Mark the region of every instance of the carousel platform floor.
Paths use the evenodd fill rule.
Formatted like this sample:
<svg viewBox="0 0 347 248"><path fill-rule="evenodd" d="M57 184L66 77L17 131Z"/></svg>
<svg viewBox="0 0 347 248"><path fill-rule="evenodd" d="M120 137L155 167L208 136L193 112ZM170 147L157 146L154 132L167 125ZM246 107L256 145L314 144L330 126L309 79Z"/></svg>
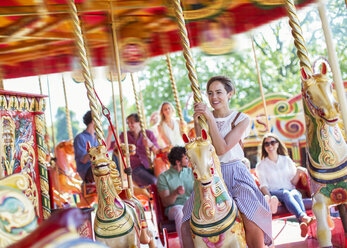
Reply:
<svg viewBox="0 0 347 248"><path fill-rule="evenodd" d="M318 242L316 238L316 227L314 223L310 229L307 237L303 238L300 235L300 228L297 222L290 219L286 220L277 219L272 221L273 229L273 236L275 239L275 248L319 248ZM333 218L336 227L332 230L333 242L334 248L347 248L341 221L339 218ZM174 242L170 247L179 247L178 242ZM158 240L156 247L163 247ZM141 248L145 248L149 245L141 245Z"/></svg>

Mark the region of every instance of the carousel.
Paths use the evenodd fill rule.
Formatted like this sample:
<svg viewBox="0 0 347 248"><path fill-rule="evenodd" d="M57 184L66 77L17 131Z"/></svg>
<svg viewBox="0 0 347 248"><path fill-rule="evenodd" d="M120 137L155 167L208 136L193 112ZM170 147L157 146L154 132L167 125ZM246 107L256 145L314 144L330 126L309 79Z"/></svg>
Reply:
<svg viewBox="0 0 347 248"><path fill-rule="evenodd" d="M130 157L136 153L134 146L128 142L127 131L123 137L124 143L120 142L120 131L126 129L123 77L130 77L142 136L147 137L147 126L141 93L134 79L134 73L144 70L146 59L164 54L179 122L184 123L185 108L181 106L170 53L182 51L191 88L191 103L204 102L191 48L198 47L206 53L215 56L230 53L234 47L231 35L245 32L284 16L289 16L288 28L292 33L300 64L297 71L301 74L301 94L294 96L276 93L264 96L254 45L253 49L259 85L262 97L237 110L251 117L251 131L244 143L244 153L254 168L261 138L268 132L274 132L285 142L296 165L307 167L308 175L300 178L297 187L302 194L308 216L315 216L316 223L310 227L309 236L304 242L293 241L282 247L347 247L347 146L346 142L347 108L344 85L339 68L323 3L318 1L317 6L321 17L335 89L333 93L327 70L327 63L323 61L318 72L311 63L297 13L297 9L316 3L312 0L292 1L245 0L241 1L211 0L10 0L0 2L0 111L1 115L0 138L1 163L0 168L0 247L181 247L174 221L168 219L156 185L143 188L133 183ZM194 193L205 197L194 197L194 212L190 220L191 233L181 235L191 235L195 247L247 247L243 222L235 201L226 188L217 154L213 148L206 118L198 117L202 132L196 136L193 123L181 124L180 129L195 177ZM45 110L53 104L43 91L41 79L42 74L72 72L73 79L84 84L87 94L77 97L88 99L99 147L85 146L90 158L94 182L83 182L76 169L71 121L64 75L61 80L64 93L68 140L56 144L52 127L52 141L48 135ZM108 69L107 77L112 86L114 119L96 90L92 68L106 65ZM8 91L2 80L38 75L40 94ZM161 148L155 155L148 147L145 154L156 177L171 167L167 155L171 147ZM271 220L282 220L284 224L272 237L275 241L280 233L285 233L287 220L294 215L281 205ZM106 120L115 143L110 157L102 120ZM335 219L330 216L330 207L336 208L340 214ZM115 99L114 88L117 84L119 99ZM121 121L117 121L117 106L120 110ZM258 176L250 169L257 183Z"/></svg>

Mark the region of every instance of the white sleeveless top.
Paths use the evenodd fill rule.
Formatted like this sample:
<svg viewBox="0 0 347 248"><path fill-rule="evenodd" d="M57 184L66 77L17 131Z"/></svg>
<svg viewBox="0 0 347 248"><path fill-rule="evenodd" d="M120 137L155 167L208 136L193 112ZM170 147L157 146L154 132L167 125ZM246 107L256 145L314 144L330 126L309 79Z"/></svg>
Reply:
<svg viewBox="0 0 347 248"><path fill-rule="evenodd" d="M236 111L232 111L232 112L229 116L221 118L215 118L219 132L223 138L229 133L232 129L231 125L235 118L238 112ZM236 145L223 155L219 156L219 159L221 163L228 163L232 161L238 160L242 160L244 158L244 154L243 150L239 142ZM249 116L241 112L234 124L235 126L240 122ZM248 136L250 131L250 127L248 126L241 138L243 142L244 138Z"/></svg>
<svg viewBox="0 0 347 248"><path fill-rule="evenodd" d="M185 146L185 144L183 140L180 132L178 120L176 119L173 120L174 126L174 128L172 129L164 122L163 121L162 126L164 133L169 140L172 146Z"/></svg>

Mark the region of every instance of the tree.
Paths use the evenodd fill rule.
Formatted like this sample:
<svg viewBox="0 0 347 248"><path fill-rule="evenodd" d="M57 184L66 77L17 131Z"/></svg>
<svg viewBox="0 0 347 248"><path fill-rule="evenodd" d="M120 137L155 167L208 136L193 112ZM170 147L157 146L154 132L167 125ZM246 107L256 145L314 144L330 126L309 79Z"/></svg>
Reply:
<svg viewBox="0 0 347 248"><path fill-rule="evenodd" d="M68 135L67 122L66 116L65 107L59 107L57 110L55 121L55 130L56 142L59 143L60 141L67 140L69 139ZM72 111L70 111L70 116L72 128L73 136L75 137L79 130L79 123L76 119L76 114Z"/></svg>
<svg viewBox="0 0 347 248"><path fill-rule="evenodd" d="M299 67L299 62L293 40L283 34L291 32L288 22L288 18L283 18L267 25L264 33L263 29L255 30L254 37L263 86L265 94L275 92L286 92L294 95L299 93L301 89ZM193 53L200 84L205 88L205 82L212 76L221 74L231 77L235 82L237 90L237 97L232 100L232 106L236 108L244 105L259 97L260 94L255 65L251 48L227 55L215 57L204 55L197 47ZM174 102L166 61L164 55L151 59L144 71L140 73L139 80L143 87L144 102L147 117L158 108L163 101ZM317 10L315 4L298 12L311 62L320 55L327 56L325 42ZM347 27L347 21L345 8L343 0L336 1L330 0L327 6L330 17L330 23L340 60L340 65L343 79L347 77L347 69L346 65L347 57L346 53L347 39L345 35ZM192 92L182 52L170 54L173 71L181 105L185 105L187 98Z"/></svg>

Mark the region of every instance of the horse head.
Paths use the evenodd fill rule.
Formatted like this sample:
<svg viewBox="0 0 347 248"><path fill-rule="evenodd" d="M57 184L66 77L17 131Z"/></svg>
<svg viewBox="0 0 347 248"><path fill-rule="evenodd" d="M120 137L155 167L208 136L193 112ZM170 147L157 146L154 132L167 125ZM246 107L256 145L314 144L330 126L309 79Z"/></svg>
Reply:
<svg viewBox="0 0 347 248"><path fill-rule="evenodd" d="M335 125L338 120L339 108L339 104L336 102L332 92L332 84L329 82L327 74L327 65L322 61L320 74L311 75L307 74L304 68L301 68L302 84L303 82L302 92L303 98L307 105L313 117L318 118L324 121L329 125Z"/></svg>
<svg viewBox="0 0 347 248"><path fill-rule="evenodd" d="M202 136L197 138L190 141L188 137L184 133L183 138L186 144L187 155L189 158L192 165L192 168L195 179L200 182L202 187L207 187L211 185L215 171L215 166L213 156L214 152L214 148L207 138L207 134L205 130L202 130Z"/></svg>
<svg viewBox="0 0 347 248"><path fill-rule="evenodd" d="M110 161L109 157L107 153L106 145L104 144L100 145L96 147L91 147L89 142L87 142L87 150L90 157L93 173L96 176L105 176L110 173L110 169L109 164L110 166Z"/></svg>
<svg viewBox="0 0 347 248"><path fill-rule="evenodd" d="M56 149L63 149L63 151L67 154L74 154L73 140L72 139L70 140L66 140L59 143L56 147Z"/></svg>

